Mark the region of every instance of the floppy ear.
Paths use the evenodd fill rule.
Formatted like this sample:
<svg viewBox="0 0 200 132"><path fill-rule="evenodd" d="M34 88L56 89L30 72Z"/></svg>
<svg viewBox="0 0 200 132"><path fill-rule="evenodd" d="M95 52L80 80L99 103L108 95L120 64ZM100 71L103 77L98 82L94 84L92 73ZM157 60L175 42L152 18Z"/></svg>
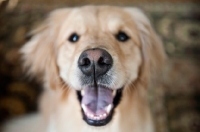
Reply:
<svg viewBox="0 0 200 132"><path fill-rule="evenodd" d="M148 19L141 10L140 10L136 8L125 8L125 9L132 17L132 18L136 25L140 39L142 49L141 49L143 60L143 64L142 66L140 78L142 78L142 80L146 80L149 81L150 75L155 74L153 73L158 73L162 66L163 66L166 59L166 55L164 50L162 42L153 29Z"/></svg>
<svg viewBox="0 0 200 132"><path fill-rule="evenodd" d="M54 83L59 83L56 81L60 79L54 77L59 77L58 73L58 69L56 63L56 40L58 36L58 32L62 21L61 18L66 18L67 14L68 14L68 10L61 9L55 11L51 13L41 25L36 29L29 33L29 36L31 36L31 39L19 50L22 54L22 58L24 62L24 68L28 69L28 74L31 75L35 76L43 81L53 83L51 84L46 84L49 85L54 85ZM52 86L50 87L54 87L56 86ZM64 17L62 16L65 15Z"/></svg>

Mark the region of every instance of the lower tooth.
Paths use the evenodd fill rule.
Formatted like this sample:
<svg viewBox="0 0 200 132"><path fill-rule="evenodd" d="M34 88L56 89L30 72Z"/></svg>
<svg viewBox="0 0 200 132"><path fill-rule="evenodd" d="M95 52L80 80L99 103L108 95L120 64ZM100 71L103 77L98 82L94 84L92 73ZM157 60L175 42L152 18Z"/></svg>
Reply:
<svg viewBox="0 0 200 132"><path fill-rule="evenodd" d="M112 104L109 104L106 108L106 112L109 113L110 113L110 112L112 108Z"/></svg>

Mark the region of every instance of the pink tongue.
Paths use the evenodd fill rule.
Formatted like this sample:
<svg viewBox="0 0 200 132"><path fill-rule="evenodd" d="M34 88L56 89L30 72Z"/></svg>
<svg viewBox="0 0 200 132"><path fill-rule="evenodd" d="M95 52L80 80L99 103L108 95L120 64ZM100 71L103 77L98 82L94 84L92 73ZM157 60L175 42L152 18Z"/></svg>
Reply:
<svg viewBox="0 0 200 132"><path fill-rule="evenodd" d="M89 110L94 114L99 115L97 114L105 113L105 109L110 103L111 105L113 101L112 90L108 89L109 88L100 87L96 88L92 87L89 87L84 89L85 93L83 97L82 96L82 101L81 103L86 105Z"/></svg>

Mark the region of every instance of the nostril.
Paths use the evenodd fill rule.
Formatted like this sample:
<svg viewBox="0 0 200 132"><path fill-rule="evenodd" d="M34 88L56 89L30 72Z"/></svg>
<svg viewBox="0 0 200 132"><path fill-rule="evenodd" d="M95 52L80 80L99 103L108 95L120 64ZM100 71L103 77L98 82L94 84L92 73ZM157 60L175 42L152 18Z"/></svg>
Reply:
<svg viewBox="0 0 200 132"><path fill-rule="evenodd" d="M80 66L86 66L90 65L91 62L90 62L89 58L82 58L79 63Z"/></svg>
<svg viewBox="0 0 200 132"><path fill-rule="evenodd" d="M100 57L98 61L99 66L100 65L104 65L105 64L104 59L103 57Z"/></svg>
<svg viewBox="0 0 200 132"><path fill-rule="evenodd" d="M84 63L85 61L84 65L87 66L85 65L90 65L91 62L90 61L88 58L84 58Z"/></svg>
<svg viewBox="0 0 200 132"><path fill-rule="evenodd" d="M111 65L112 61L112 60L106 57L100 57L98 61L98 64L101 65Z"/></svg>

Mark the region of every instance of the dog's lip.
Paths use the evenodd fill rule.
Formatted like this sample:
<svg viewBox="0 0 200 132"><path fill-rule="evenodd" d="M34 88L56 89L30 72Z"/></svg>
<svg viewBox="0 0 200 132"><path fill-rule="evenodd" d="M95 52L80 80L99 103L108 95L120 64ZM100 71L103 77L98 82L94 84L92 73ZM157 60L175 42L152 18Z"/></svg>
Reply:
<svg viewBox="0 0 200 132"><path fill-rule="evenodd" d="M113 89L115 90L111 89L112 90L112 94L114 98L116 94L116 91L119 89ZM83 89L80 90L82 96L86 95L85 94L85 90Z"/></svg>

